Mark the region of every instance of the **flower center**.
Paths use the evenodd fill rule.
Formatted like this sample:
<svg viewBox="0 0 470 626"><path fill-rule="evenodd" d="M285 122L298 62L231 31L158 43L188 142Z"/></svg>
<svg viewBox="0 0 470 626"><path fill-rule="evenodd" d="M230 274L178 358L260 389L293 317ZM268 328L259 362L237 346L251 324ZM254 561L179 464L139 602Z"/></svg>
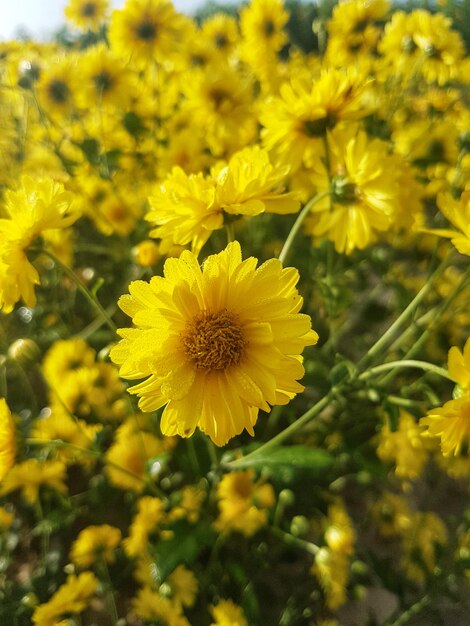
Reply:
<svg viewBox="0 0 470 626"><path fill-rule="evenodd" d="M201 311L188 325L182 337L184 351L198 369L215 370L223 370L232 365L237 365L241 360L246 342L237 316L224 309L215 313L207 311Z"/></svg>
<svg viewBox="0 0 470 626"><path fill-rule="evenodd" d="M63 81L59 79L54 79L48 86L48 92L51 99L57 103L63 103L67 101L69 93L68 85Z"/></svg>
<svg viewBox="0 0 470 626"><path fill-rule="evenodd" d="M96 13L96 5L92 2L88 2L83 5L81 12L83 17L94 17Z"/></svg>
<svg viewBox="0 0 470 626"><path fill-rule="evenodd" d="M343 204L349 204L358 198L358 192L355 184L349 181L347 177L340 175L338 176L334 176L331 181L330 188L332 195L334 201Z"/></svg>
<svg viewBox="0 0 470 626"><path fill-rule="evenodd" d="M99 91L105 92L111 89L113 83L113 79L109 73L104 70L98 74L94 76L94 81L96 86Z"/></svg>
<svg viewBox="0 0 470 626"><path fill-rule="evenodd" d="M154 23L147 21L142 21L137 27L136 32L138 38L147 41L151 41L155 39L157 34L157 27Z"/></svg>

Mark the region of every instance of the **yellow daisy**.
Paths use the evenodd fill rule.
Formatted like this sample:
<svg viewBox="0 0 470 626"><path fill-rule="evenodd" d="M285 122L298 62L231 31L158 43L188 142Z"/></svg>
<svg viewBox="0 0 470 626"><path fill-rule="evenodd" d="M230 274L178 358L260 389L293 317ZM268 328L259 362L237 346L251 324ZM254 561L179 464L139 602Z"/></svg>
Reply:
<svg viewBox="0 0 470 626"><path fill-rule="evenodd" d="M71 210L73 196L64 190L62 184L49 180L35 180L26 176L21 179L21 185L17 191L8 190L5 194L4 210L9 218L0 219L0 308L6 313L11 312L16 302L22 298L27 306L35 306L34 285L40 283L38 273L28 260L25 251L41 233L47 230L66 228L77 219L78 214Z"/></svg>
<svg viewBox="0 0 470 626"><path fill-rule="evenodd" d="M437 203L440 210L456 230L448 229L425 229L425 232L432 233L450 239L455 248L462 254L470 256L470 191L467 191L462 194L460 200L453 198L450 193L440 193L437 198Z"/></svg>
<svg viewBox="0 0 470 626"><path fill-rule="evenodd" d="M313 156L323 151L322 138L341 121L358 119L370 113L370 105L366 106L364 98L369 82L360 72L351 69L341 70L330 68L321 72L317 80L311 81L295 78L283 84L280 90L280 96L268 99L261 109L260 122L264 127L261 132L263 145L295 170L303 163L309 164Z"/></svg>
<svg viewBox="0 0 470 626"><path fill-rule="evenodd" d="M152 411L166 405L161 421L162 433L190 437L197 427L207 434L219 447L246 428L252 436L259 409L270 411L270 405L285 404L304 387L297 382L305 374L300 355L305 346L316 343L318 336L311 328L311 317L299 313L303 301L295 287L300 275L295 268L283 268L279 260L271 259L256 269L257 260L251 257L242 262L240 245L235 241L219 254L208 257L201 269L194 254L184 251L179 259L167 259L164 268L164 277L153 277L150 282L135 281L129 286L130 294L121 297L119 305L133 320L135 328L117 331L124 339L110 351L112 360L121 366L119 374L126 379L146 379L129 390L140 397L139 405L143 411Z"/></svg>
<svg viewBox="0 0 470 626"><path fill-rule="evenodd" d="M164 56L172 50L181 22L180 16L176 13L172 3L168 0L128 0L122 10L115 10L112 15L109 31L109 38L112 49L116 54L129 57L130 56L137 61L163 60Z"/></svg>
<svg viewBox="0 0 470 626"><path fill-rule="evenodd" d="M51 626L58 623L57 621L61 616L82 612L88 605L91 597L99 587L99 580L90 572L83 572L79 576L69 575L66 581L55 593L48 602L38 605L35 610L32 619L35 626Z"/></svg>
<svg viewBox="0 0 470 626"><path fill-rule="evenodd" d="M109 5L108 0L70 0L64 11L66 18L76 26L82 30L98 30L101 24L106 18Z"/></svg>
<svg viewBox="0 0 470 626"><path fill-rule="evenodd" d="M363 249L375 241L378 232L386 231L392 224L401 199L398 186L399 164L389 153L387 144L377 139L370 141L363 132L354 133L352 129L338 129L328 135L329 155L329 171L323 159L317 158L312 169L312 179L319 192L331 192L330 196L326 197L315 205L306 221L307 232L317 238L325 236L333 242L337 251L349 254L355 249Z"/></svg>
<svg viewBox="0 0 470 626"><path fill-rule="evenodd" d="M451 454L458 455L463 446L468 445L470 440L470 394L446 402L442 407L435 408L428 412L427 417L421 418L420 424L428 429L422 433L428 436L440 438L441 448L443 455L447 456Z"/></svg>
<svg viewBox="0 0 470 626"><path fill-rule="evenodd" d="M0 481L2 481L14 464L16 451L15 436L15 430L12 416L5 399L0 397Z"/></svg>
<svg viewBox="0 0 470 626"><path fill-rule="evenodd" d="M244 615L242 608L238 606L230 600L223 599L218 602L218 604L210 607L210 611L214 620L215 620L210 626L248 626L248 623Z"/></svg>
<svg viewBox="0 0 470 626"><path fill-rule="evenodd" d="M466 342L462 352L455 346L449 350L448 359L448 370L450 377L458 383L462 387L470 389L470 337Z"/></svg>
<svg viewBox="0 0 470 626"><path fill-rule="evenodd" d="M89 526L81 531L71 547L70 556L71 561L80 568L86 568L101 560L111 563L115 560L115 550L121 540L121 531L117 528L108 524Z"/></svg>

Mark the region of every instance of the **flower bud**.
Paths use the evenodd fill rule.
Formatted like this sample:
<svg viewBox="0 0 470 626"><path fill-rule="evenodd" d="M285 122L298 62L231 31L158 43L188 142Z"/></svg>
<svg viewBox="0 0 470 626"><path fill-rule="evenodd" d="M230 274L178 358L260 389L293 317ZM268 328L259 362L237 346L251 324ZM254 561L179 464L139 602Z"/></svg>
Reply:
<svg viewBox="0 0 470 626"><path fill-rule="evenodd" d="M18 339L9 346L8 355L12 360L17 361L20 365L24 365L36 362L40 355L40 350L37 344L31 339Z"/></svg>

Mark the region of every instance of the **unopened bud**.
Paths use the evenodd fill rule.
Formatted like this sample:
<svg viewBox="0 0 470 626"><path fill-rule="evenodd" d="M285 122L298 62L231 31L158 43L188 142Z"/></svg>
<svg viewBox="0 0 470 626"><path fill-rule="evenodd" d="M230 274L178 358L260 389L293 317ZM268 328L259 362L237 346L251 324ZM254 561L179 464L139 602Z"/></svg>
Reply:
<svg viewBox="0 0 470 626"><path fill-rule="evenodd" d="M37 344L31 339L18 339L9 346L8 355L12 360L17 361L20 365L24 365L36 362L40 355L40 350Z"/></svg>

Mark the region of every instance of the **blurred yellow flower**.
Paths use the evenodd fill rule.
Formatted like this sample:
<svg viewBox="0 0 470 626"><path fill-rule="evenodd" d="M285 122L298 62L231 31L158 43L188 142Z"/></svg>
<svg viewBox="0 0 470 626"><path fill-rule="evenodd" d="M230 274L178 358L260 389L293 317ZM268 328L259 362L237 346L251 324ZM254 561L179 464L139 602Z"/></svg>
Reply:
<svg viewBox="0 0 470 626"><path fill-rule="evenodd" d="M198 584L197 579L193 572L185 567L184 565L180 565L170 574L165 583L170 587L171 593L171 601L176 605L182 607L192 607L195 602L198 589Z"/></svg>
<svg viewBox="0 0 470 626"><path fill-rule="evenodd" d="M255 482L253 470L248 470L226 474L220 482L217 488L218 505L220 512L214 526L220 532L237 531L248 537L251 536L267 523L269 509L274 505L275 499L274 491L271 485L259 481Z"/></svg>
<svg viewBox="0 0 470 626"><path fill-rule="evenodd" d="M68 576L67 580L55 593L49 601L36 607L32 619L35 626L56 626L60 618L67 615L81 612L87 607L91 597L99 587L99 580L90 572L84 572L78 576L72 575Z"/></svg>
<svg viewBox="0 0 470 626"><path fill-rule="evenodd" d="M112 51L119 55L131 58L140 63L146 63L157 60L163 62L165 55L171 52L174 46L181 28L181 17L176 12L172 3L168 0L127 0L123 9L113 11L109 29L109 39Z"/></svg>
<svg viewBox="0 0 470 626"><path fill-rule="evenodd" d="M153 277L150 282L136 281L130 284L130 295L121 296L119 306L132 317L136 328L118 330L123 340L111 350L111 359L120 366L120 376L131 379L147 379L130 389L131 393L140 395L139 407L144 411L152 411L166 405L161 420L161 430L166 435L191 436L197 427L207 434L219 447L246 428L251 435L260 409L268 412L271 405L288 403L303 387L297 382L304 374L300 354L305 346L316 343L318 336L311 328L310 317L299 313L303 301L295 288L299 275L294 268L283 268L279 260L271 259L256 269L257 260L252 257L243 262L239 242L233 242L221 253L208 257L201 269L194 255L186 250L179 259L166 259L163 277Z"/></svg>
<svg viewBox="0 0 470 626"><path fill-rule="evenodd" d="M210 609L212 616L215 621L211 623L211 626L248 626L248 623L244 615L242 608L237 605L231 600L222 599L215 606L211 606Z"/></svg>
<svg viewBox="0 0 470 626"><path fill-rule="evenodd" d="M401 409L397 428L394 433L390 430L390 426L388 420L385 421L380 433L380 438L377 450L378 457L385 463L390 462L395 463L395 473L399 478L408 479L417 479L421 474L424 466L428 459L428 451L421 435L422 429L420 428L413 415Z"/></svg>
<svg viewBox="0 0 470 626"><path fill-rule="evenodd" d="M73 543L70 552L70 559L78 568L85 568L103 560L108 563L112 563L115 559L115 550L121 540L121 530L108 524L89 526L81 531Z"/></svg>
<svg viewBox="0 0 470 626"><path fill-rule="evenodd" d="M65 15L67 19L82 30L91 30L96 31L106 18L109 5L108 0L70 0L64 10Z"/></svg>
<svg viewBox="0 0 470 626"><path fill-rule="evenodd" d="M470 256L470 191L464 191L460 199L453 198L450 193L442 193L437 196L437 200L438 206L442 213L448 220L456 230L446 229L424 229L424 231L440 236L451 239L451 242L460 253L465 255Z"/></svg>
<svg viewBox="0 0 470 626"><path fill-rule="evenodd" d="M129 530L129 536L123 540L124 550L129 557L137 557L146 554L148 546L148 539L150 534L156 532L160 524L163 520L165 516L164 505L163 501L158 498L148 496L144 496L138 500L138 512L134 517Z"/></svg>
<svg viewBox="0 0 470 626"><path fill-rule="evenodd" d="M16 452L15 428L13 419L9 408L6 402L5 398L0 398L0 482L2 482L5 477L14 465Z"/></svg>
<svg viewBox="0 0 470 626"><path fill-rule="evenodd" d="M188 620L181 614L180 609L169 600L150 588L145 587L138 591L132 602L133 610L137 616L146 620L158 621L163 626L190 626Z"/></svg>
<svg viewBox="0 0 470 626"><path fill-rule="evenodd" d="M448 401L441 407L434 408L428 412L426 417L421 418L420 425L425 427L423 435L440 438L440 442L442 453L446 456L452 454L457 456L462 448L467 445L470 439L470 393L468 392L461 397Z"/></svg>
<svg viewBox="0 0 470 626"><path fill-rule="evenodd" d="M450 348L448 356L448 370L450 377L454 380L463 388L470 391L470 337L466 342L462 352L455 346Z"/></svg>
<svg viewBox="0 0 470 626"><path fill-rule="evenodd" d="M10 313L16 303L21 297L28 306L35 306L34 284L39 284L39 275L26 256L25 251L43 231L64 228L73 223L79 216L74 209L72 195L64 190L63 185L47 179L36 180L30 177L24 176L18 189L5 191L4 209L9 218L0 219L0 308L6 313Z"/></svg>
<svg viewBox="0 0 470 626"><path fill-rule="evenodd" d="M21 489L23 497L32 505L38 500L40 487L49 487L63 494L67 492L67 488L65 484L66 472L66 465L59 461L40 461L37 459L29 459L15 465L8 473L3 480L0 486L0 496L5 495L17 489Z"/></svg>

